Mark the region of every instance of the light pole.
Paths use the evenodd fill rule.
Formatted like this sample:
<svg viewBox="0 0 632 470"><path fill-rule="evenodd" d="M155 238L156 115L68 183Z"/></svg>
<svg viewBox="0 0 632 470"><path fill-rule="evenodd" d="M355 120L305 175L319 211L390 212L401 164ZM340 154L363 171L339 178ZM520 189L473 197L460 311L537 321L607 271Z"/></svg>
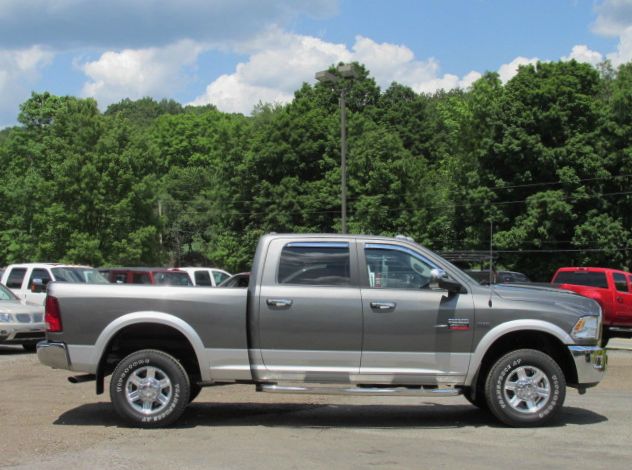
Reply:
<svg viewBox="0 0 632 470"><path fill-rule="evenodd" d="M347 146L346 131L346 88L344 85L340 87L340 98L339 102L340 106L341 126L341 230L343 234L347 234L347 206L346 159ZM315 73L315 78L322 83L337 83L346 78L352 79L357 77L357 73L353 64L340 64L335 68L339 75L336 75L328 71L323 71Z"/></svg>

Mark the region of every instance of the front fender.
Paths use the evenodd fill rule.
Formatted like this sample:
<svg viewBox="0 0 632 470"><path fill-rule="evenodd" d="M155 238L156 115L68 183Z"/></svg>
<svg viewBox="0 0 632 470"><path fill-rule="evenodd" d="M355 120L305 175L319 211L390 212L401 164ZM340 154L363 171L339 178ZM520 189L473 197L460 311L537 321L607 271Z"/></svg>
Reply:
<svg viewBox="0 0 632 470"><path fill-rule="evenodd" d="M479 369L483 359L488 350L498 339L507 334L518 331L538 331L550 334L562 342L562 344L571 345L576 343L569 334L559 327L549 322L541 320L527 319L510 321L497 326L488 331L479 342L471 358L465 382L465 386L471 386L474 378Z"/></svg>

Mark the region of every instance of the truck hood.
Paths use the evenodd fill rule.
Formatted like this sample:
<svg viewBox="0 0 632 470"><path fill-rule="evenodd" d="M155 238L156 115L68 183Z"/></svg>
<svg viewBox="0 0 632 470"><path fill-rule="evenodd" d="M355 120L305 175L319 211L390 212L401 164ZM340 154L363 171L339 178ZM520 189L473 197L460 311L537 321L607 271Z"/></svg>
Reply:
<svg viewBox="0 0 632 470"><path fill-rule="evenodd" d="M504 299L514 301L520 301L553 304L581 315L601 315L601 309L597 302L574 292L553 287L524 285L495 285L493 288L493 293Z"/></svg>

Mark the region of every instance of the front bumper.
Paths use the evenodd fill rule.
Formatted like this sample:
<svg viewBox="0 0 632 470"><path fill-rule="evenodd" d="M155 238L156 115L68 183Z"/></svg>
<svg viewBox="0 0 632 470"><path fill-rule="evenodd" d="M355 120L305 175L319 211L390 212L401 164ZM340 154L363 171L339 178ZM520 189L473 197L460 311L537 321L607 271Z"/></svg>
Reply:
<svg viewBox="0 0 632 470"><path fill-rule="evenodd" d="M43 340L45 337L46 328L44 323L0 323L0 343L11 344L23 344Z"/></svg>
<svg viewBox="0 0 632 470"><path fill-rule="evenodd" d="M39 361L43 364L56 369L70 369L71 365L66 344L58 342L42 341L37 344L37 353Z"/></svg>
<svg viewBox="0 0 632 470"><path fill-rule="evenodd" d="M607 357L606 350L597 346L568 346L570 352L574 361L577 374L577 386L584 387L588 387L596 385L604 378L607 365Z"/></svg>

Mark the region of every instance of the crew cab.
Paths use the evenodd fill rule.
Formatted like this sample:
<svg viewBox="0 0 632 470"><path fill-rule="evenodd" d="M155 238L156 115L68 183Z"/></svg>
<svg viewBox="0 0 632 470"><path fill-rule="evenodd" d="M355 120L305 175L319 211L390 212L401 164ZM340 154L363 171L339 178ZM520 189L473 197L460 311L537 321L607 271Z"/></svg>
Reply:
<svg viewBox="0 0 632 470"><path fill-rule="evenodd" d="M204 386L248 383L261 392L433 397L462 395L475 405L490 410L500 421L512 426L535 426L547 423L560 412L568 385L582 392L598 383L605 373L607 356L598 344L601 327L601 310L595 301L564 290L518 286L482 286L455 266L409 239L343 235L294 235L268 234L259 240L247 288L194 289L167 285L158 289L146 286L114 285L69 286L62 283L50 283L46 302L47 340L38 344L39 361L48 366L84 373L70 378L72 382L96 380L96 393L104 392L104 377L111 375L109 390L114 409L127 422L140 427L166 426L176 420Z"/></svg>
<svg viewBox="0 0 632 470"><path fill-rule="evenodd" d="M599 304L603 312L603 330L601 343L604 347L610 338L615 337L632 338L632 273L614 269L595 267L564 267L557 270L551 282L561 288L570 290L594 300Z"/></svg>
<svg viewBox="0 0 632 470"><path fill-rule="evenodd" d="M56 263L22 263L20 264L12 264L7 267L2 275L1 282L7 287L21 300L26 304L43 305L45 298L45 292L47 284L52 281L72 283L109 283L106 279L102 277L98 271L89 266L71 265Z"/></svg>

